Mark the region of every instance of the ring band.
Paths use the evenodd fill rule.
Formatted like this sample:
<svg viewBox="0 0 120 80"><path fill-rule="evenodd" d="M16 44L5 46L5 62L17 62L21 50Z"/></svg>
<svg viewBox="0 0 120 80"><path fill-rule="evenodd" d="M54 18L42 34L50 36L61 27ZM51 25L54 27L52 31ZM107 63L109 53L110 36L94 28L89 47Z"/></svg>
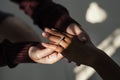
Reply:
<svg viewBox="0 0 120 80"><path fill-rule="evenodd" d="M57 42L58 46L61 42L61 41L65 39L65 36L64 36L60 38L58 44Z"/></svg>

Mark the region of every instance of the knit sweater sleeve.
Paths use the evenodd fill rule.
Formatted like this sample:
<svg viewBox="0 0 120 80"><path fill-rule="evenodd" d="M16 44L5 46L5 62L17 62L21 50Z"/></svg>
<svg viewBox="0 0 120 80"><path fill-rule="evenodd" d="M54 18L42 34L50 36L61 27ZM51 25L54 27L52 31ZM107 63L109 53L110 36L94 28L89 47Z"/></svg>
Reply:
<svg viewBox="0 0 120 80"><path fill-rule="evenodd" d="M56 3L52 0L31 0L26 2L25 0L18 0L20 1L16 0L10 0L18 4L22 10L24 10L25 13L30 16L33 20L34 24L38 25L43 31L45 27L54 28L58 29L62 31L66 31L67 26L72 23L76 23L78 24L75 20L71 18L67 9L63 6L57 3Z"/></svg>
<svg viewBox="0 0 120 80"><path fill-rule="evenodd" d="M1 44L0 42L0 68L2 66L6 66L7 65L11 68L15 67L17 64L22 63L29 63L27 62L32 63L34 62L29 58L28 53L29 47L32 46L37 46L38 44L38 42L27 42L13 43L8 40L4 40Z"/></svg>
<svg viewBox="0 0 120 80"><path fill-rule="evenodd" d="M41 5L41 4L36 7L33 12L33 15L31 16L35 24L37 24L43 31L45 27L54 28L58 29L62 31L66 31L67 26L72 23L77 23L78 24L75 20L71 18L67 9L63 6L52 1L45 3Z"/></svg>

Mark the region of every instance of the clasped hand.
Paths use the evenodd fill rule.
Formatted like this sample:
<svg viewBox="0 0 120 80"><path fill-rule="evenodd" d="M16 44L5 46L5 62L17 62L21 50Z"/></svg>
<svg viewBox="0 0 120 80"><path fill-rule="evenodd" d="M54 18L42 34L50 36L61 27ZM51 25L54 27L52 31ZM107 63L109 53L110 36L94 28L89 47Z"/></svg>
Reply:
<svg viewBox="0 0 120 80"><path fill-rule="evenodd" d="M64 57L61 53L64 49L66 49L71 42L71 40L73 36L67 33L62 33L54 29L45 28L45 30L42 34L43 37L48 39L50 41L47 43L41 43L41 45L45 47L44 49L40 49L36 47L31 47L29 50L29 55L32 60L38 63L48 64L52 64L60 60Z"/></svg>
<svg viewBox="0 0 120 80"><path fill-rule="evenodd" d="M58 31L54 29L52 29L46 28L44 32L42 34L43 37L48 39L50 41L47 43L42 43L41 45L45 47L44 49L40 49L35 47L31 47L29 51L29 55L33 61L34 60L35 62L47 64L52 64L60 60L65 57L66 59L67 57L68 61L73 61L78 65L83 64L91 66L91 65L94 64L95 59L99 56L94 52L99 50L92 44L92 43L89 37L85 31L80 28L78 30L77 28L75 32L80 32L79 34L75 34L74 36L74 34L64 33ZM77 31L79 30L80 30L82 31Z"/></svg>

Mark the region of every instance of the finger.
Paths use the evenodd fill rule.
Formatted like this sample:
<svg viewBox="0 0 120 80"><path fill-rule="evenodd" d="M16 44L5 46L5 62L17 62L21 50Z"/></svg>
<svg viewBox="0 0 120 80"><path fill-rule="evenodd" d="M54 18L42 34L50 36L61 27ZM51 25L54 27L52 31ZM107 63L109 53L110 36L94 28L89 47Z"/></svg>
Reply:
<svg viewBox="0 0 120 80"><path fill-rule="evenodd" d="M46 64L51 64L55 63L63 58L63 55L60 53L55 52L51 54L36 61L36 62Z"/></svg>
<svg viewBox="0 0 120 80"><path fill-rule="evenodd" d="M71 41L69 39L66 39L64 40L64 39L61 39L60 37L54 35L51 35L44 32L42 34L42 36L48 39L49 40L57 45L58 44L64 47L65 49L68 44ZM67 40L66 42L65 40ZM67 42L67 41L69 41Z"/></svg>
<svg viewBox="0 0 120 80"><path fill-rule="evenodd" d="M70 40L68 41L65 40L65 37L62 37L58 40L57 45L63 46L61 47L64 47L65 50L67 47L70 43L69 44Z"/></svg>
<svg viewBox="0 0 120 80"><path fill-rule="evenodd" d="M49 33L50 34L58 36L63 37L63 36L71 38L73 37L73 35L68 33L60 32L54 29L45 28L45 32Z"/></svg>
<svg viewBox="0 0 120 80"><path fill-rule="evenodd" d="M56 30L52 29L52 30L48 28L47 28L44 30L48 32L47 33L57 36L61 37L65 37L65 39L64 39L66 42L70 40L70 38L72 38L74 36L68 33L60 32Z"/></svg>
<svg viewBox="0 0 120 80"><path fill-rule="evenodd" d="M36 47L30 47L29 51L29 55L32 59L36 60L46 56L49 55L54 52L53 50L48 48L44 49L40 49Z"/></svg>
<svg viewBox="0 0 120 80"><path fill-rule="evenodd" d="M62 46L53 44L43 43L42 44L43 46L47 48L51 49L57 52L61 53L64 49Z"/></svg>
<svg viewBox="0 0 120 80"><path fill-rule="evenodd" d="M57 30L53 28L54 29L45 28L45 32L46 32L53 35L59 36L63 37L61 36L66 36L67 34L67 37L72 37L73 35L68 33L60 32Z"/></svg>
<svg viewBox="0 0 120 80"><path fill-rule="evenodd" d="M72 39L73 35L67 33L60 33L61 32L55 31L55 30L52 30L48 28L45 29L46 32L47 32L47 33L43 33L43 36L46 37L48 39L53 42L62 46L65 48L71 43L71 39ZM47 34L48 33L48 34ZM59 36L59 37L58 36ZM63 38L64 37L64 38Z"/></svg>
<svg viewBox="0 0 120 80"><path fill-rule="evenodd" d="M68 33L64 33L67 37L72 38L73 38L74 35Z"/></svg>
<svg viewBox="0 0 120 80"><path fill-rule="evenodd" d="M60 45L65 48L71 43L71 38L69 37L63 37L65 36L61 37L60 37L46 33L47 32L44 32L43 31L42 36L46 38L57 45L57 44Z"/></svg>
<svg viewBox="0 0 120 80"><path fill-rule="evenodd" d="M64 35L60 32L52 29L46 28L45 27L45 32L46 32L53 35L59 36L63 36Z"/></svg>
<svg viewBox="0 0 120 80"><path fill-rule="evenodd" d="M49 34L45 32L43 32L42 35L45 39L46 38L52 42L56 43L58 41L59 37L54 35Z"/></svg>

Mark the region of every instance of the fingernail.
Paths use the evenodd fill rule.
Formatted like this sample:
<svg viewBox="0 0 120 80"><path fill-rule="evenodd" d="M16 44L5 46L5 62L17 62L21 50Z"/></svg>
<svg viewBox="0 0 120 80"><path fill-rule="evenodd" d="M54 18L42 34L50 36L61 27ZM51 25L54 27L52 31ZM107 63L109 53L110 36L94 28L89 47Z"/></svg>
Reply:
<svg viewBox="0 0 120 80"><path fill-rule="evenodd" d="M42 34L43 37L48 37L50 35L48 33L44 32Z"/></svg>
<svg viewBox="0 0 120 80"><path fill-rule="evenodd" d="M44 32L42 32L42 35L45 36L47 34Z"/></svg>
<svg viewBox="0 0 120 80"><path fill-rule="evenodd" d="M45 45L47 44L42 42L42 43L40 44Z"/></svg>
<svg viewBox="0 0 120 80"><path fill-rule="evenodd" d="M52 30L56 31L56 29L52 28Z"/></svg>
<svg viewBox="0 0 120 80"><path fill-rule="evenodd" d="M41 43L44 47L47 46L47 43L42 43L44 42Z"/></svg>
<svg viewBox="0 0 120 80"><path fill-rule="evenodd" d="M45 30L46 32L50 30L49 28L45 28Z"/></svg>

